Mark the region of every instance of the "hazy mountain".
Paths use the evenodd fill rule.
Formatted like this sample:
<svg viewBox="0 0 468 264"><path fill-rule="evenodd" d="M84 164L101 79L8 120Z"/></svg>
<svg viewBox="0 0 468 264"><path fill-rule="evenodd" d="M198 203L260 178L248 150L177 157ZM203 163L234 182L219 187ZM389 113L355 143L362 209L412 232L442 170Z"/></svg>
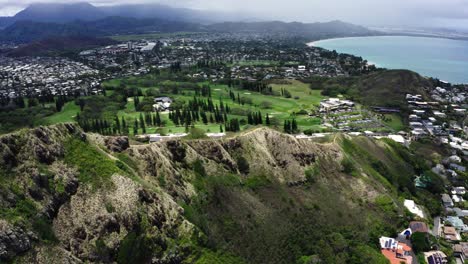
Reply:
<svg viewBox="0 0 468 264"><path fill-rule="evenodd" d="M29 42L50 37L65 36L94 36L103 35L105 32L100 32L94 27L90 27L85 23L71 23L67 24L51 23L40 22L24 21L19 21L7 27L0 32L0 40L6 41L23 42Z"/></svg>
<svg viewBox="0 0 468 264"><path fill-rule="evenodd" d="M15 22L25 20L29 21L44 22L65 23L78 20L87 21L99 20L108 17L115 16L142 19L158 19L202 23L211 23L227 21L236 21L240 19L247 19L247 15L224 12L217 12L196 10L185 8L176 8L160 4L129 4L98 7L86 2L78 3L42 3L32 4L12 17L0 17L0 28L8 26Z"/></svg>
<svg viewBox="0 0 468 264"><path fill-rule="evenodd" d="M365 35L375 34L376 32L368 29L364 27L351 24L340 21L334 21L322 23L303 23L295 22L287 23L279 21L270 21L268 22L227 22L210 25L208 28L212 31L225 32L258 32L281 33L286 33L317 37L336 36L342 36Z"/></svg>
<svg viewBox="0 0 468 264"><path fill-rule="evenodd" d="M129 4L127 5L120 5L104 7L99 8L108 15L112 16L129 17L142 19L155 18L170 20L190 22L201 23L210 23L228 21L236 20L242 17L235 14L196 10L185 8L176 8L160 4Z"/></svg>
<svg viewBox="0 0 468 264"><path fill-rule="evenodd" d="M175 8L158 4L140 4L120 5L104 7L95 7L87 2L68 4L54 4L44 3L31 5L13 17L0 17L0 28L2 28L0 39L6 41L27 42L34 41L50 37L62 36L101 36L121 34L132 34L158 32L197 31L206 31L234 33L232 32L284 33L316 39L330 37L353 36L371 35L376 33L366 28L338 21L323 23L301 23L297 22L287 23L278 21L268 22L225 22L206 25L218 20L228 21L236 18L234 14L217 13L181 8Z"/></svg>
<svg viewBox="0 0 468 264"><path fill-rule="evenodd" d="M64 4L48 3L43 3L33 4L28 7L22 11L18 13L13 17L14 21L26 20L42 22L52 22L61 23L70 22L76 20L90 21L93 20L101 19L107 16L103 11L96 7L88 3L83 2L81 3Z"/></svg>
<svg viewBox="0 0 468 264"><path fill-rule="evenodd" d="M26 21L20 21L13 24L0 31L0 40L6 41L23 42L29 42L51 37L76 36L104 36L122 34L132 34L156 32L198 31L203 30L203 26L184 22L178 22L166 20L154 19L140 19L120 17L106 17L106 18L94 21L77 21L66 23L53 23Z"/></svg>

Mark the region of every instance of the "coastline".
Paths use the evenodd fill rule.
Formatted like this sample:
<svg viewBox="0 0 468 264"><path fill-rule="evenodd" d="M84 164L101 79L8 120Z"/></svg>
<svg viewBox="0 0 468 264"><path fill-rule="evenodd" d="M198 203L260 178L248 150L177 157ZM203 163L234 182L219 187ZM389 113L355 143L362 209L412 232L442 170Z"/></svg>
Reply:
<svg viewBox="0 0 468 264"><path fill-rule="evenodd" d="M333 38L317 40L305 43L309 47L313 47L322 48L328 50L335 50L340 53L346 53L362 57L366 60L368 65L373 65L378 68L399 69L408 69L417 72L423 76L429 76L435 78L443 79L455 84L461 84L468 83L467 76L463 74L463 70L468 71L468 64L462 59L468 56L457 55L455 59L451 54L445 54L443 58L428 51L431 45L425 43L436 43L435 46L440 47L447 47L449 50L458 51L458 54L466 54L467 41L465 40L447 38L420 36L390 35L384 35L380 36L367 36L351 37ZM373 52L368 52L364 50L352 52L340 49L334 44L327 45L327 42L337 42L342 41L346 43L347 39L351 42L359 39L358 43L367 43L368 38L370 42L377 41L378 45L371 49ZM413 51L412 55L404 55L398 50L393 49L393 55L389 55L389 50L385 48L387 42L391 44L396 41L402 48L408 41L409 48ZM418 40L404 39L406 38L413 38ZM376 54L375 49L381 50ZM427 65L433 65L428 68ZM420 49L418 45L422 45Z"/></svg>

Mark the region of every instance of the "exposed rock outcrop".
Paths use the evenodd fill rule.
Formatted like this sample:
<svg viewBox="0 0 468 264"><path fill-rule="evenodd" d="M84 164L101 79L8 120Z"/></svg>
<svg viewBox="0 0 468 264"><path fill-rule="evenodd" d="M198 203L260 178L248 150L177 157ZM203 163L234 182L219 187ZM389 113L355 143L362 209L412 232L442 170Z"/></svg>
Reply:
<svg viewBox="0 0 468 264"><path fill-rule="evenodd" d="M120 136L122 137L106 137L104 140L106 147L110 150L114 152L121 152L129 148L130 146L128 137L124 136Z"/></svg>
<svg viewBox="0 0 468 264"><path fill-rule="evenodd" d="M25 252L30 249L32 245L31 238L32 234L28 235L25 231L18 227L12 227L9 223L5 221L0 219L0 263L2 259L3 261L11 259L17 255Z"/></svg>

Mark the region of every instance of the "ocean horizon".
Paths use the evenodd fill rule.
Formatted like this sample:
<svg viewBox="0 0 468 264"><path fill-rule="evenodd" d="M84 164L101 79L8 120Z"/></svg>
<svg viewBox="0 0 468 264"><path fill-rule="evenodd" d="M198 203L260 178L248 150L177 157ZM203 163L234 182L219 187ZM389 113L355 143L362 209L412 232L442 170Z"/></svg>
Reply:
<svg viewBox="0 0 468 264"><path fill-rule="evenodd" d="M414 71L424 76L437 78L441 80L457 84L464 83L468 83L468 41L441 38L421 37L397 36L377 36L375 37L360 37L338 38L316 41L308 43L309 46L314 46L362 57L372 64L381 67L391 69L406 69Z"/></svg>

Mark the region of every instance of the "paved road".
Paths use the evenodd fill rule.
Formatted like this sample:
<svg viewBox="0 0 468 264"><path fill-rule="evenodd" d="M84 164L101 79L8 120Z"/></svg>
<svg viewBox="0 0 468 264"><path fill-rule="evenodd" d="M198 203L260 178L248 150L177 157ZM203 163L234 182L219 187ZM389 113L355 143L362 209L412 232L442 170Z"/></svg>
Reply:
<svg viewBox="0 0 468 264"><path fill-rule="evenodd" d="M435 237L438 238L440 235L440 223L441 225L440 220L440 216L436 216L438 217L434 217L434 224L432 232Z"/></svg>

